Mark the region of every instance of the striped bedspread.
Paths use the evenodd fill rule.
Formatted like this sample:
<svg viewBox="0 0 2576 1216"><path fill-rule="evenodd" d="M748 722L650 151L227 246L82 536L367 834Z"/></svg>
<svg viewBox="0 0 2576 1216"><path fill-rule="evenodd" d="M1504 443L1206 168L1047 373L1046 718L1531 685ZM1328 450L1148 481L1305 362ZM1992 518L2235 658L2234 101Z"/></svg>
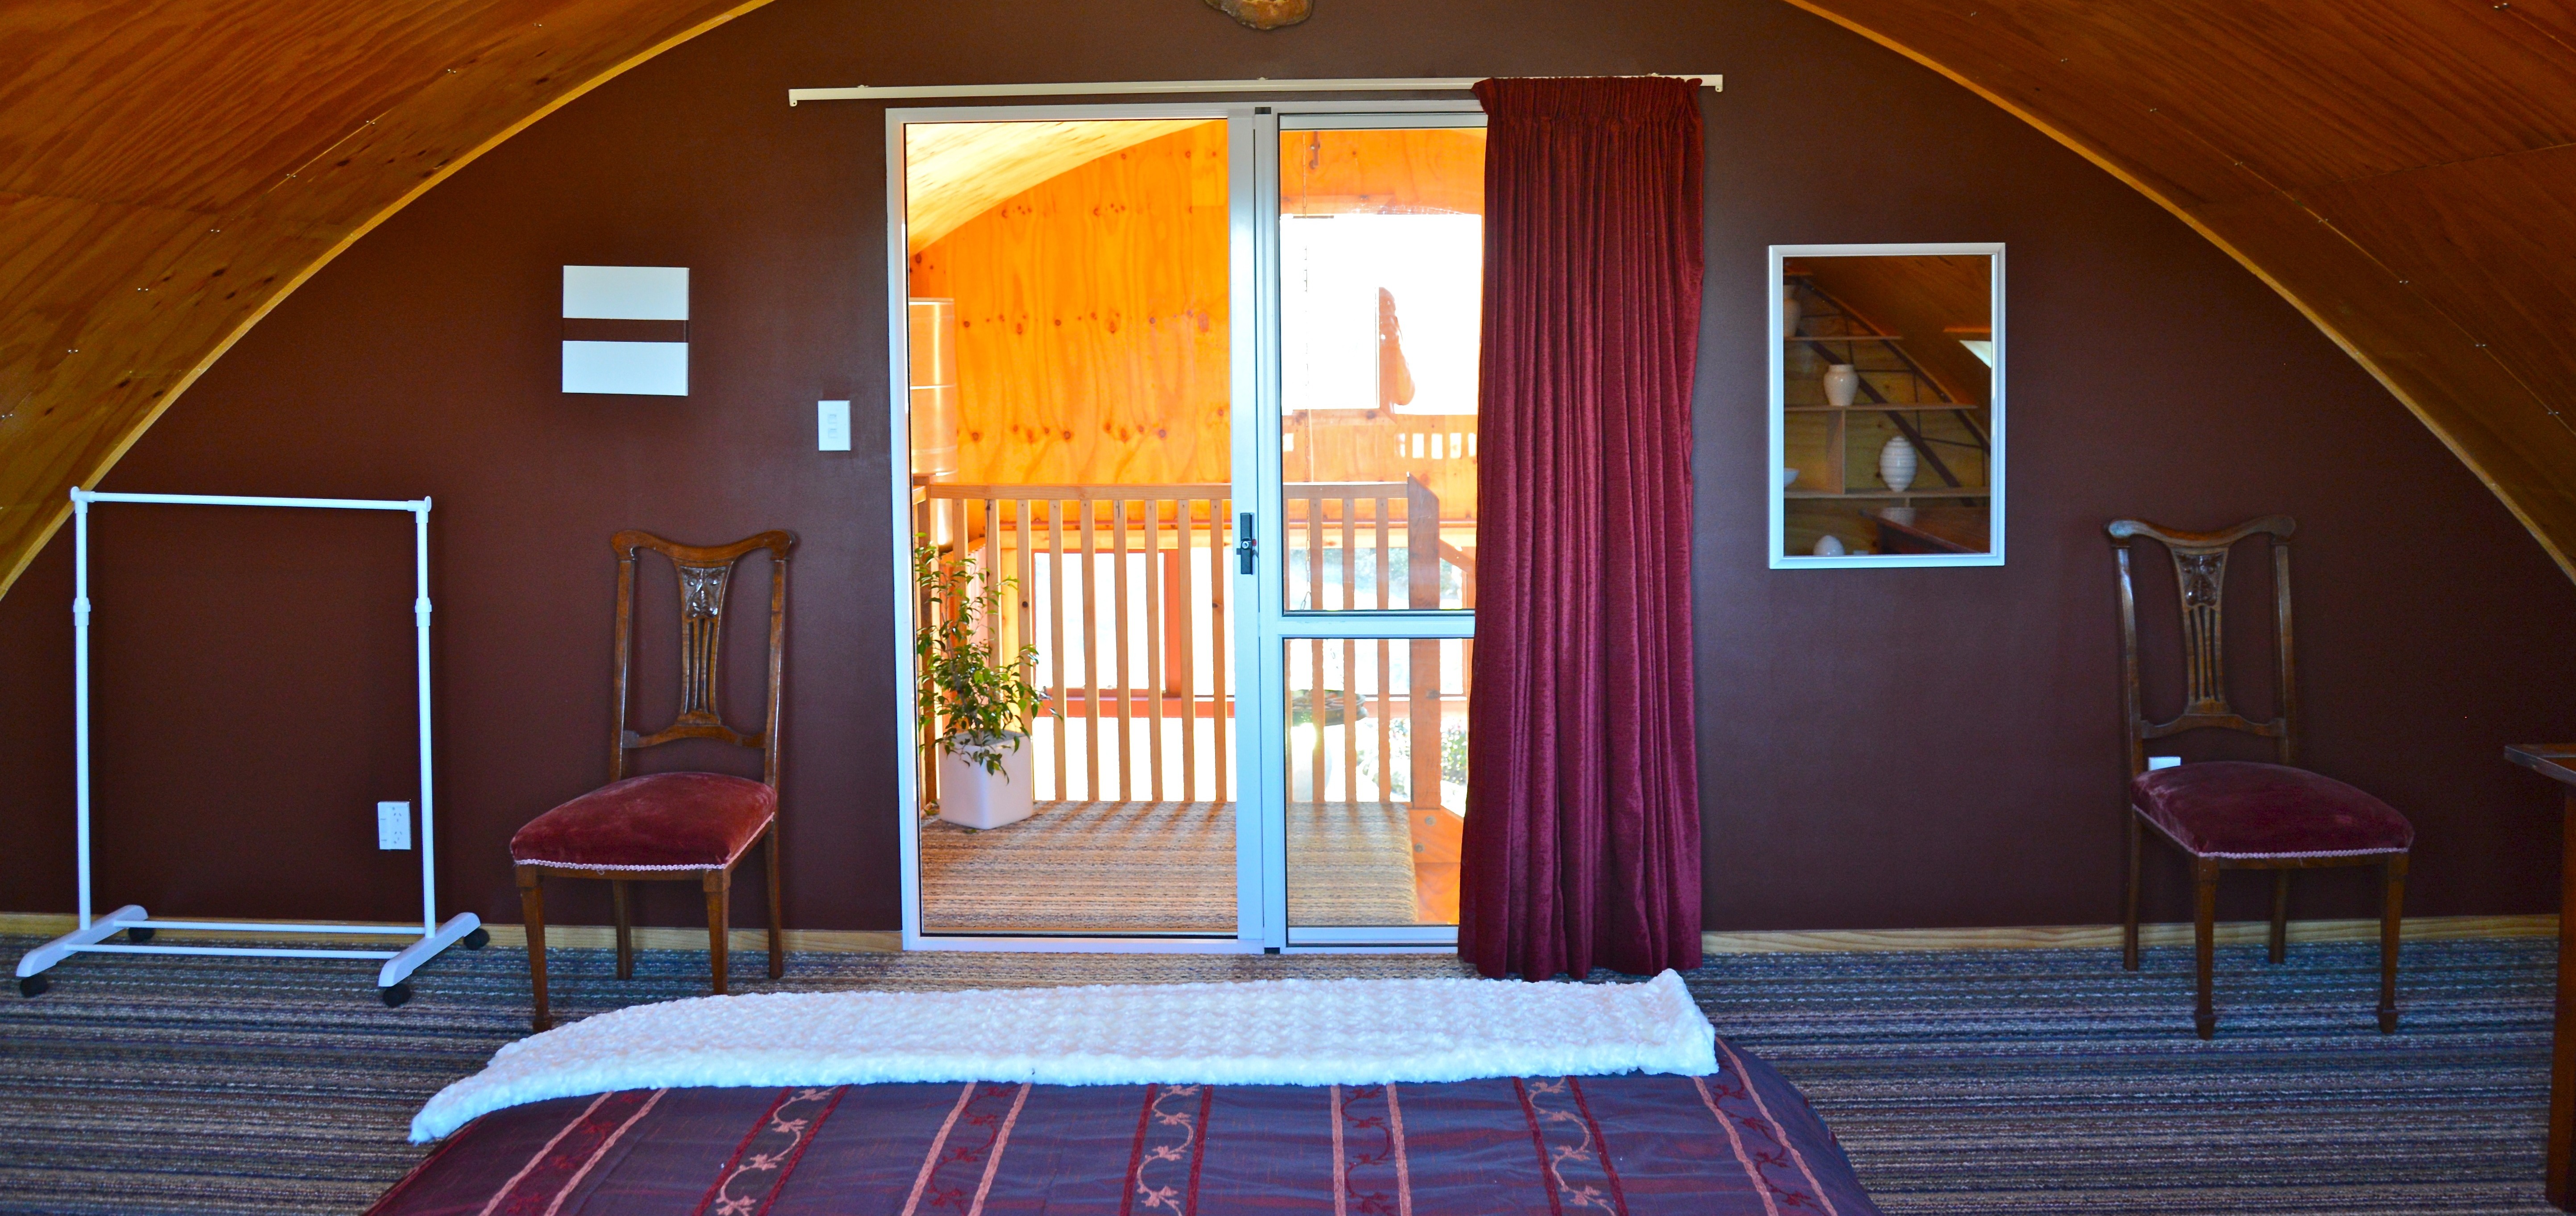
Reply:
<svg viewBox="0 0 2576 1216"><path fill-rule="evenodd" d="M371 1216L767 1216L982 1214L1189 1216L1198 1213L1329 1212L1336 1216L1520 1213L1690 1213L1699 1216L1875 1216L1839 1147L1799 1094L1767 1066L1720 1042L1717 1074L1510 1078L1373 1086L1059 1085L996 1082L631 1090L539 1102L487 1113L455 1134L371 1209Z"/></svg>

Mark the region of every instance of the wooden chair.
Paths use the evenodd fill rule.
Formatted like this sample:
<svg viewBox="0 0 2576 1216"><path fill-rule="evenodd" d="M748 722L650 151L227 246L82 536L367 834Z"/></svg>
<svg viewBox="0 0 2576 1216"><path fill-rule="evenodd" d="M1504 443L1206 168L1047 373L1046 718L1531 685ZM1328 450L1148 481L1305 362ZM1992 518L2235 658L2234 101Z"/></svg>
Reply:
<svg viewBox="0 0 2576 1216"><path fill-rule="evenodd" d="M769 976L783 975L779 848L776 823L786 577L794 536L773 530L725 546L684 546L630 529L611 539L619 560L615 633L615 723L610 784L547 811L514 834L511 847L526 927L535 1029L550 1027L542 885L546 877L603 879L611 883L618 979L632 978L633 958L628 882L640 880L698 881L706 895L713 993L727 992L728 906L733 867L754 843L765 842L768 878ZM680 577L680 711L674 722L647 736L630 729L635 567L640 551L648 549L671 559ZM761 730L745 735L720 719L718 674L728 590L734 567L741 558L763 548L771 554L766 717ZM632 753L682 739L713 739L761 751L764 761L761 781L704 772L668 772L629 777Z"/></svg>
<svg viewBox="0 0 2576 1216"><path fill-rule="evenodd" d="M2267 869L2275 872L2268 961L2278 964L2286 957L2288 877L2296 869L2375 865L2384 871L2378 1028L2392 1034L2397 1026L2395 986L2404 884L2414 832L2408 820L2389 805L2357 788L2296 767L2296 713L2288 543L2296 523L2276 514L2213 534L2177 531L2126 518L2107 525L2118 558L2123 655L2123 708L2129 772L2123 966L2139 968L2139 874L2144 832L2150 827L2191 857L2195 883L2196 1029L2202 1040L2214 1036L2213 963L2217 881L2224 869ZM2224 688L2223 600L2227 559L2235 543L2263 535L2272 553L2278 717L2251 721L2230 707ZM2136 603L2130 550L2137 536L2160 543L2174 561L2185 663L2185 703L2179 716L2160 724L2147 720L2141 703ZM2217 761L2146 770L2147 741L2202 729L2234 730L2274 740L2279 764Z"/></svg>

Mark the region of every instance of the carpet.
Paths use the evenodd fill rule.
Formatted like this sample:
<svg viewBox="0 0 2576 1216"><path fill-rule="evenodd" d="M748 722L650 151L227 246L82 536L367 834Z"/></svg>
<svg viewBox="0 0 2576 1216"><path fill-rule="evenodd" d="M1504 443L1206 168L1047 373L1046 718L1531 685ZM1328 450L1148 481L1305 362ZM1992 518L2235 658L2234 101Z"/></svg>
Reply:
<svg viewBox="0 0 2576 1216"><path fill-rule="evenodd" d="M2547 1213L2539 1187L2554 946L2544 939L2410 943L2400 984L2405 1028L2384 1038L2371 1025L2375 949L2367 944L2299 944L2283 967L2263 965L2260 945L2221 950L2218 1040L2191 1037L2189 950L2148 949L2142 973L2122 973L2112 950L1722 955L1684 978L1723 1036L1770 1061L1806 1092L1849 1150L1863 1181L1889 1213ZM0 996L0 1213L155 1216L165 1213L356 1213L418 1158L404 1131L421 1103L525 1032L525 956L497 948L440 958L415 977L413 1003L390 1011L375 1000L369 967L327 960L79 957L55 969L55 990L36 1001ZM950 954L794 954L787 981L743 980L743 991L895 990L1290 977L1461 975L1447 955L1177 956ZM635 981L616 982L607 950L554 950L558 1017L702 993L704 956L686 951L643 952ZM37 943L0 938L0 957Z"/></svg>
<svg viewBox="0 0 2576 1216"><path fill-rule="evenodd" d="M1236 930L1236 819L1230 802L1059 802L1041 804L1036 814L1011 826L978 832L937 820L925 821L921 835L923 923L926 932L1167 933L1233 934ZM1407 925L1416 918L1411 844L1403 806L1383 803L1290 804L1286 818L1291 925Z"/></svg>

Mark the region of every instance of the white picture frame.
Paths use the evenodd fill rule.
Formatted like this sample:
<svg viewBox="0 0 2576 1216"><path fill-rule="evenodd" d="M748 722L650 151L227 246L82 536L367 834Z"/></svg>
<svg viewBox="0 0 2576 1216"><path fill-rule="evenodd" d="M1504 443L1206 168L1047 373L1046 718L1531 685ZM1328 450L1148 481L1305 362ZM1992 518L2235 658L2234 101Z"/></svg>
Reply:
<svg viewBox="0 0 2576 1216"><path fill-rule="evenodd" d="M1778 244L1768 247L1765 299L1767 303L1767 543L1770 569L1835 569L2002 566L2006 562L2008 341L2005 323L2005 245L2001 241L1843 244ZM1979 356L1990 363L1990 390L1986 408L1986 453L1989 548L1981 553L1847 553L1830 556L1788 553L1789 505L1793 495L1784 471L1788 466L1788 331L1782 299L1790 259L1892 256L1984 256L1990 264L1988 348ZM1797 498L1833 497L1849 492L1807 490ZM1942 497L1928 490L1913 497Z"/></svg>

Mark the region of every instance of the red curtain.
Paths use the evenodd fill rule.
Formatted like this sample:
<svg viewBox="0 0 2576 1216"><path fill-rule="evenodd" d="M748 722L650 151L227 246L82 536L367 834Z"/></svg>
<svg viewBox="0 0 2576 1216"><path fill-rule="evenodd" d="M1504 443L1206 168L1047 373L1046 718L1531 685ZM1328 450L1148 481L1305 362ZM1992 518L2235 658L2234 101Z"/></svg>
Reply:
<svg viewBox="0 0 2576 1216"><path fill-rule="evenodd" d="M1486 976L1584 974L1597 964L1637 974L1699 963L1701 898L1690 583L1691 401L1702 278L1702 136L1694 83L1676 79L1489 79L1475 88L1488 117L1479 476L1478 592L1462 881L1460 952Z"/></svg>

